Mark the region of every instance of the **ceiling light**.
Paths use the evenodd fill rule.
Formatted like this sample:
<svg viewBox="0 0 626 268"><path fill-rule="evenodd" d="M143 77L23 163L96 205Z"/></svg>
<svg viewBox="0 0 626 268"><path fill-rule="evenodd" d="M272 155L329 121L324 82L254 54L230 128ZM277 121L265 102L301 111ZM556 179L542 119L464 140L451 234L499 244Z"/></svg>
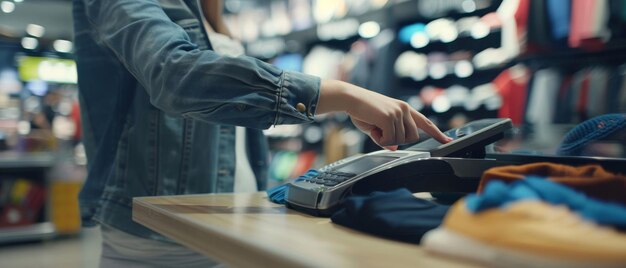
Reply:
<svg viewBox="0 0 626 268"><path fill-rule="evenodd" d="M417 49L422 48L426 46L430 43L430 40L428 36L425 32L415 32L411 38L410 42L411 46Z"/></svg>
<svg viewBox="0 0 626 268"><path fill-rule="evenodd" d="M474 0L464 0L461 4L461 6L464 12L469 13L476 11L476 4Z"/></svg>
<svg viewBox="0 0 626 268"><path fill-rule="evenodd" d="M472 26L471 32L471 36L475 39L480 39L485 37L490 34L490 29L488 25L481 21L479 21Z"/></svg>
<svg viewBox="0 0 626 268"><path fill-rule="evenodd" d="M441 41L444 43L448 43L452 42L457 39L458 35L458 30L453 26L449 27L444 28L440 34Z"/></svg>
<svg viewBox="0 0 626 268"><path fill-rule="evenodd" d="M26 28L26 31L29 35L37 37L42 37L45 31L45 29L43 26L36 24L28 24Z"/></svg>
<svg viewBox="0 0 626 268"><path fill-rule="evenodd" d="M433 111L437 113L443 113L448 111L451 107L449 99L444 95L439 95L433 100L432 107Z"/></svg>
<svg viewBox="0 0 626 268"><path fill-rule="evenodd" d="M72 51L73 45L71 41L65 40L55 40L53 43L53 47L56 51L64 53L68 53Z"/></svg>
<svg viewBox="0 0 626 268"><path fill-rule="evenodd" d="M23 47L26 49L32 49L30 50L37 48L38 44L38 40L32 37L23 37L21 43L22 47Z"/></svg>
<svg viewBox="0 0 626 268"><path fill-rule="evenodd" d="M359 35L363 38L370 38L374 37L379 34L380 30L380 26L377 22L373 21L363 22L359 27L358 30Z"/></svg>
<svg viewBox="0 0 626 268"><path fill-rule="evenodd" d="M473 67L471 63L467 60L461 60L456 63L454 69L455 74L460 78L465 78L471 76L473 73Z"/></svg>
<svg viewBox="0 0 626 268"><path fill-rule="evenodd" d="M23 0L12 0L16 3L20 3L24 1Z"/></svg>
<svg viewBox="0 0 626 268"><path fill-rule="evenodd" d="M0 9L5 13L10 13L14 11L15 9L15 5L13 2L7 1L2 1L0 4Z"/></svg>
<svg viewBox="0 0 626 268"><path fill-rule="evenodd" d="M29 134L31 130L31 126L30 122L26 121L19 121L17 124L17 130L18 134L25 135Z"/></svg>
<svg viewBox="0 0 626 268"><path fill-rule="evenodd" d="M434 79L440 79L446 76L447 72L447 69L445 64L443 63L433 63L429 68L429 72L430 76Z"/></svg>

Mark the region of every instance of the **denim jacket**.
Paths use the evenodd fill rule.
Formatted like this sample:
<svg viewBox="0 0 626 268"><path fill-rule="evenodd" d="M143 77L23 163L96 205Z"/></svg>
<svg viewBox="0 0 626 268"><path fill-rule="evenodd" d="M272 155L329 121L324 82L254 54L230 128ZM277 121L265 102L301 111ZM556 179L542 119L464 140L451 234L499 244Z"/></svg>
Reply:
<svg viewBox="0 0 626 268"><path fill-rule="evenodd" d="M73 0L75 54L78 68L79 94L84 132L84 141L88 162L88 176L79 197L84 225L89 226L99 222L141 237L167 240L131 220L132 197L163 195L228 192L233 191L235 125L247 127L247 140L248 156L260 188L265 186L268 148L261 130L277 124L295 124L311 122L316 112L320 82L319 78L295 72L284 71L274 66L249 57L222 57L212 51L203 25L200 4L194 0Z"/></svg>

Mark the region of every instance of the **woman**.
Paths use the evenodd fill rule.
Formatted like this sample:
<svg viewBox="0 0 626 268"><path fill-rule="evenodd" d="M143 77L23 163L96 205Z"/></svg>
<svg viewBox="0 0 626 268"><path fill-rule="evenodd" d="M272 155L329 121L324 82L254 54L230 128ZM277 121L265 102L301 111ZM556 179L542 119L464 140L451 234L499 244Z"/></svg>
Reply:
<svg viewBox="0 0 626 268"><path fill-rule="evenodd" d="M238 171L246 164L257 189L264 189L268 157L267 148L261 129L280 124L298 124L312 122L316 115L331 112L346 112L357 127L366 133L378 144L394 151L399 144L417 141L419 127L443 143L450 140L431 122L404 102L346 83L283 70L250 57L221 55L209 40L211 34L203 24L204 16L215 32L228 34L220 15L221 1L206 0L201 3L191 0L74 0L75 53L77 62L84 143L88 160L88 178L79 196L84 226L103 225L103 243L102 266L161 266L206 267L214 263L204 257L186 249L132 221L131 214L132 198L138 196L230 192L235 189ZM237 139L235 126L247 127L244 139ZM245 158L234 149L244 141Z"/></svg>

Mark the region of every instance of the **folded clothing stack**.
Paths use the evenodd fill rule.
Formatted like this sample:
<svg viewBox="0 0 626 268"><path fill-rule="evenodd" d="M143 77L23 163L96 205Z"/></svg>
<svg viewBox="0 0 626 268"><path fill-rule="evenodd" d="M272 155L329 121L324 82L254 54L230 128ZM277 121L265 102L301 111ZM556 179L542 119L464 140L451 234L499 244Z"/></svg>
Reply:
<svg viewBox="0 0 626 268"><path fill-rule="evenodd" d="M623 197L611 193L626 193L625 176L610 173L597 166L572 167L543 163L512 167L504 167L487 171L484 176L479 195L470 195L453 205L446 216L442 225L426 234L421 242L427 250L441 254L469 259L499 267L626 267L626 234L618 230L626 230L626 206ZM502 180L492 174L501 174Z"/></svg>
<svg viewBox="0 0 626 268"><path fill-rule="evenodd" d="M529 176L533 176L544 177L550 180L569 187L575 190L582 192L591 197L605 201L616 202L626 205L626 176L609 172L605 170L599 165L588 165L576 167L565 165L544 162L515 166L507 166L497 167L486 170L483 174L479 185L478 192L482 192L486 184L494 180L506 182L512 182L523 179Z"/></svg>

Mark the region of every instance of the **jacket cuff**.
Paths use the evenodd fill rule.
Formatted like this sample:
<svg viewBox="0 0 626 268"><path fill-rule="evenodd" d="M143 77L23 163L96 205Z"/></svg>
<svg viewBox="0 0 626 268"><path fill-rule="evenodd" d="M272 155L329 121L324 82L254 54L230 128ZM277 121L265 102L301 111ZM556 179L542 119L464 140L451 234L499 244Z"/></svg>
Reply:
<svg viewBox="0 0 626 268"><path fill-rule="evenodd" d="M278 93L278 99L275 118L274 125L289 124L296 124L310 122L314 120L319 99L320 87L320 78L318 77L297 72L284 71L282 75L282 81L280 89Z"/></svg>

